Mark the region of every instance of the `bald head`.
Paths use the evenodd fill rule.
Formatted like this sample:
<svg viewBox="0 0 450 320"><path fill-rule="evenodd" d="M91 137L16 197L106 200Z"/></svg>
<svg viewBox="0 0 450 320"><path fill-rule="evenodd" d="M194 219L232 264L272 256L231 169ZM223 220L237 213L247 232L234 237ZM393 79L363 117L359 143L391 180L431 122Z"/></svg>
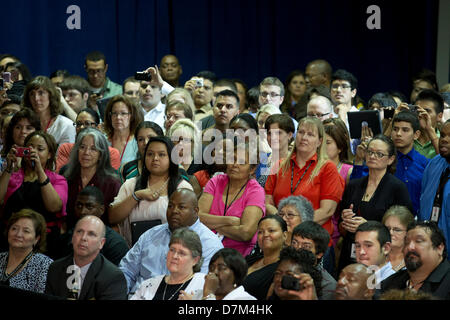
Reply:
<svg viewBox="0 0 450 320"><path fill-rule="evenodd" d="M340 273L336 288L336 300L371 300L374 293L374 288L369 288L370 278L373 274L370 269L366 266L359 263L346 266Z"/></svg>
<svg viewBox="0 0 450 320"><path fill-rule="evenodd" d="M324 120L332 117L333 115L333 106L331 101L327 98L323 96L316 96L309 101L307 105L307 115L310 116L315 116L319 118L320 120L324 121Z"/></svg>
<svg viewBox="0 0 450 320"><path fill-rule="evenodd" d="M175 191L170 196L166 215L170 230L173 231L178 228L183 227L188 227L192 225L197 221L199 208L196 194L191 190L182 188Z"/></svg>
<svg viewBox="0 0 450 320"><path fill-rule="evenodd" d="M92 215L88 215L81 218L77 223L73 232L72 241L75 262L80 268L94 261L103 247L105 241L106 229L104 224L100 218Z"/></svg>
<svg viewBox="0 0 450 320"><path fill-rule="evenodd" d="M100 235L104 238L106 234L106 227L102 220L97 216L93 215L86 215L79 219L75 226L75 230L76 230L78 225L85 221L96 228L100 231Z"/></svg>
<svg viewBox="0 0 450 320"><path fill-rule="evenodd" d="M332 68L330 64L325 60L321 59L317 59L310 62L307 66L305 71L306 79L306 83L308 87L316 87L322 84L330 87L332 72Z"/></svg>

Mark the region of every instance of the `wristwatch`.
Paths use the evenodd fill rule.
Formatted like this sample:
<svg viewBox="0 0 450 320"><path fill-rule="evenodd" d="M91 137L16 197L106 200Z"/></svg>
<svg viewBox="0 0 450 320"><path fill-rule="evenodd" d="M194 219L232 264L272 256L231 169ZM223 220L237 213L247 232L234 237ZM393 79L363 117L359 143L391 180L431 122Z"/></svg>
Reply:
<svg viewBox="0 0 450 320"><path fill-rule="evenodd" d="M213 294L211 293L209 294L205 297L202 298L202 300L216 300L216 296Z"/></svg>

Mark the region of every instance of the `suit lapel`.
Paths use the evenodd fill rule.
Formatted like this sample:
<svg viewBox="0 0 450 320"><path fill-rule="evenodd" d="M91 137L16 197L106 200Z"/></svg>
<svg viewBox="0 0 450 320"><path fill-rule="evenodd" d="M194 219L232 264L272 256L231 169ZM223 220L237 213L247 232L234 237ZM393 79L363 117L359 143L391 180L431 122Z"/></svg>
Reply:
<svg viewBox="0 0 450 320"><path fill-rule="evenodd" d="M98 272L101 270L102 264L101 254L98 254L97 256L90 266L83 282L83 284L79 298L79 300L81 300L92 299L87 295L93 294L93 288Z"/></svg>

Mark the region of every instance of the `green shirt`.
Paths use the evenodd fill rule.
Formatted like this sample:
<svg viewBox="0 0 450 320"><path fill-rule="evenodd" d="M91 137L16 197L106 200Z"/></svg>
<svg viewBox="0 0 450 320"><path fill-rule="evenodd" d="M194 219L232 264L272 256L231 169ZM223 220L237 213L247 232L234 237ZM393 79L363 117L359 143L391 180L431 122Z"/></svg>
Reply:
<svg viewBox="0 0 450 320"><path fill-rule="evenodd" d="M430 159L434 158L437 155L434 147L431 141L427 141L423 146L418 140L415 140L414 143L414 149L427 158ZM437 128L436 130L436 134L439 139L440 137L440 132Z"/></svg>
<svg viewBox="0 0 450 320"><path fill-rule="evenodd" d="M103 98L107 98L112 97L116 95L122 94L122 86L116 83L115 83L108 78L106 78L106 80L105 84L103 88L104 92Z"/></svg>

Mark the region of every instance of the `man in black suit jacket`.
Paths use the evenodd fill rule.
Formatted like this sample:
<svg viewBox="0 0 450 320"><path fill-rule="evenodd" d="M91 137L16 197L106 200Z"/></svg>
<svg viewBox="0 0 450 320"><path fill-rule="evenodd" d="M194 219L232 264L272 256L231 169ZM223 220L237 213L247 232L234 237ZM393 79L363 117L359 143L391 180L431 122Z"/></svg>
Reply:
<svg viewBox="0 0 450 320"><path fill-rule="evenodd" d="M70 299L87 300L127 300L127 286L125 278L121 270L99 253L105 242L105 226L101 220L95 216L86 216L79 220L75 227L72 239L73 249L73 254L56 261L51 264L48 272L45 293Z"/></svg>

